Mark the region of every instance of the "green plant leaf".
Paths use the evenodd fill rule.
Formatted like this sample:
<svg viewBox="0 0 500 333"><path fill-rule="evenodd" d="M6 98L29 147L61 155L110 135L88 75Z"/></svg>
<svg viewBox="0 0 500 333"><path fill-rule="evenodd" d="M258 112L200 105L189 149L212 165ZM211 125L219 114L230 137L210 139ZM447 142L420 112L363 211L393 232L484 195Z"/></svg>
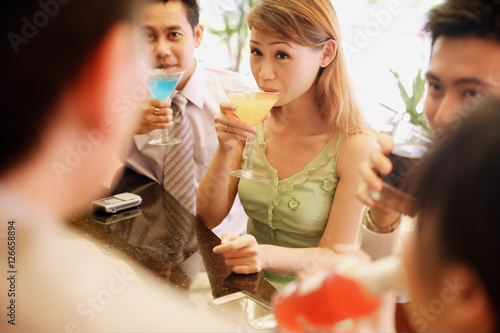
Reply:
<svg viewBox="0 0 500 333"><path fill-rule="evenodd" d="M384 104L379 102L378 104L387 109L396 113L400 113L400 112Z"/></svg>
<svg viewBox="0 0 500 333"><path fill-rule="evenodd" d="M405 112L400 112L393 109L381 103L378 103L382 106L396 113L401 113L410 115L410 122L420 126L429 131L429 127L424 114L417 111L417 107L421 100L425 91L426 80L422 75L422 71L423 70L419 69L417 74L413 80L412 89L412 93L411 98L403 85L401 81L400 77L398 73L391 69L390 71L396 79L397 85L406 108Z"/></svg>
<svg viewBox="0 0 500 333"><path fill-rule="evenodd" d="M400 79L400 78L399 74L391 69L391 73L393 74L397 81L397 85L400 91L400 94L404 101L405 105L409 105L407 104L410 103L410 97L409 97L407 92Z"/></svg>
<svg viewBox="0 0 500 333"><path fill-rule="evenodd" d="M419 103L422 98L425 88L426 81L422 76L422 70L420 69L419 68L417 76L415 77L413 81L412 92L413 93L412 98L412 108L415 109Z"/></svg>

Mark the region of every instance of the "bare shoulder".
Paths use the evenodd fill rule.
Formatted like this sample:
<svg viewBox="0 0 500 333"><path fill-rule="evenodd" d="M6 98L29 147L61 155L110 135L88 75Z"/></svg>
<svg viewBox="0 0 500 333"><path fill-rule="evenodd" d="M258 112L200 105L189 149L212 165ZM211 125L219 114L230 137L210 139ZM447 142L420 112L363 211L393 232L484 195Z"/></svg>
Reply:
<svg viewBox="0 0 500 333"><path fill-rule="evenodd" d="M348 135L344 139L339 154L337 170L339 175L341 174L343 170L358 170L359 164L365 161L369 161L369 155L374 150L381 149L374 134L359 133L359 134Z"/></svg>
<svg viewBox="0 0 500 333"><path fill-rule="evenodd" d="M369 152L375 149L379 149L380 148L376 138L375 134L360 133L354 134L346 136L343 141L341 149L340 154L346 153L350 155L350 154L354 154L361 153L368 151Z"/></svg>

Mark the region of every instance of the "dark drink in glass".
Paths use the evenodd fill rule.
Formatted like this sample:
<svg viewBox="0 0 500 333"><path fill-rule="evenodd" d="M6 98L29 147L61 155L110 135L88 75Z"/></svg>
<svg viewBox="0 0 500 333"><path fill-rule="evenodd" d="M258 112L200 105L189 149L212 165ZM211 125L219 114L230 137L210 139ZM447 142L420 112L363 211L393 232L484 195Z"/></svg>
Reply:
<svg viewBox="0 0 500 333"><path fill-rule="evenodd" d="M428 151L434 145L429 133L420 127L405 121L401 121L396 124L391 136L394 145L391 152L387 156L390 160L393 166L391 173L387 175L379 175L383 181L383 189L380 193L375 191L370 192L371 197L381 205L410 216L414 216L417 211L416 199L408 193L408 180L422 162L422 159Z"/></svg>
<svg viewBox="0 0 500 333"><path fill-rule="evenodd" d="M391 152L387 155L393 166L392 172L388 175L382 175L381 178L387 184L396 188L406 191L406 181L413 173L416 167L420 166L422 157L426 154L428 150L425 146L411 145L402 145L394 147Z"/></svg>
<svg viewBox="0 0 500 333"><path fill-rule="evenodd" d="M412 144L402 144L394 147L391 152L387 155L393 165L393 169L389 175L380 175L384 184L384 188L381 193L379 203L396 210L404 214L412 216L416 215L416 200L412 196L408 194L407 181L411 175L415 172L416 168L422 163L422 159L428 151L428 147Z"/></svg>

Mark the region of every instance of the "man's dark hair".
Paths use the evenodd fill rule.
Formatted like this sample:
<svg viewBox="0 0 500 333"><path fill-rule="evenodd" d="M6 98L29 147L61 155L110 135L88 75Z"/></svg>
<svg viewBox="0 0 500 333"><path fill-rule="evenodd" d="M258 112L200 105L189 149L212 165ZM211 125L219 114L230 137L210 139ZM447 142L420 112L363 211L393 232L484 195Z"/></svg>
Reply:
<svg viewBox="0 0 500 333"><path fill-rule="evenodd" d="M430 156L411 181L414 185L415 195L419 200L421 209L417 225L418 237L421 248L428 246L428 238L424 240L423 235L432 235L436 260L435 267L441 267L456 263L465 265L475 272L488 293L496 318L500 318L500 289L498 285L500 278L500 271L497 265L500 260L500 223L498 207L500 200L500 99L494 99L480 105L458 130L448 128L445 133L447 140ZM426 267L430 259L423 255L418 258L421 267ZM424 273L431 281L434 277L429 270ZM496 332L500 332L500 327L496 327Z"/></svg>
<svg viewBox="0 0 500 333"><path fill-rule="evenodd" d="M186 10L187 16L188 21L193 29L194 29L197 24L199 23L200 9L199 5L198 0L145 0L145 2L161 2L166 3L170 1L181 1L183 4Z"/></svg>
<svg viewBox="0 0 500 333"><path fill-rule="evenodd" d="M20 162L29 155L36 146L53 116L54 110L62 95L76 80L88 60L112 26L119 22L131 20L131 10L129 1L125 0L16 0L5 2L2 6L0 24L1 28L0 77L0 109L2 114L0 124L0 173Z"/></svg>
<svg viewBox="0 0 500 333"><path fill-rule="evenodd" d="M447 0L446 2L433 8L428 15L428 21L424 29L432 34L432 40L433 44L440 36L464 38L465 37L475 37L500 42L500 0Z"/></svg>

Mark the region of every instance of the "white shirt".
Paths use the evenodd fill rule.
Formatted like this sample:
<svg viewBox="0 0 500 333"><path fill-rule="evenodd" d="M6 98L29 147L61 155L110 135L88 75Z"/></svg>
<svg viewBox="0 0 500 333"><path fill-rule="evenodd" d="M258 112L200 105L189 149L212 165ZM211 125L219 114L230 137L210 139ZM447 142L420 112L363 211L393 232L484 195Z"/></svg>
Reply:
<svg viewBox="0 0 500 333"><path fill-rule="evenodd" d="M189 331L202 332L237 331L238 326L229 319L199 308L188 301L186 296L153 280L142 267L124 261L109 253L105 253L89 241L64 229L63 223L33 204L30 200L0 185L0 243L2 247L0 254L0 268L2 275L0 282L0 302L2 310L0 332L172 332ZM13 252L9 254L7 248L8 241Z"/></svg>
<svg viewBox="0 0 500 333"><path fill-rule="evenodd" d="M405 240L414 231L415 220L408 216L404 216L403 219L397 228L393 231L389 233L377 233L370 230L361 221L359 229L358 228L357 242L362 250L368 254L374 260L401 252Z"/></svg>
<svg viewBox="0 0 500 333"><path fill-rule="evenodd" d="M368 229L366 225L362 222L363 216L362 215L359 230L358 228L357 242L362 250L368 254L374 260L380 259L392 255L401 256L405 240L414 232L415 226L415 219L408 216L404 216L402 221L396 229L389 233L377 233ZM398 304L408 302L409 298L408 292L404 287L401 289L396 291Z"/></svg>
<svg viewBox="0 0 500 333"><path fill-rule="evenodd" d="M197 189L215 153L218 143L214 120L220 109L219 104L223 101L229 101L223 87L230 86L242 87L255 86L254 81L235 72L212 68L205 68L198 61L196 67L181 93L189 100L185 112L189 119L192 131L195 175L195 185ZM166 147L149 145L148 141L159 136L161 130L155 130L149 133L134 136L130 151L125 161L126 165L135 171L163 184L164 164ZM239 234L246 233L247 217L237 196L234 205L225 220L212 231L220 236L221 231L229 231Z"/></svg>

